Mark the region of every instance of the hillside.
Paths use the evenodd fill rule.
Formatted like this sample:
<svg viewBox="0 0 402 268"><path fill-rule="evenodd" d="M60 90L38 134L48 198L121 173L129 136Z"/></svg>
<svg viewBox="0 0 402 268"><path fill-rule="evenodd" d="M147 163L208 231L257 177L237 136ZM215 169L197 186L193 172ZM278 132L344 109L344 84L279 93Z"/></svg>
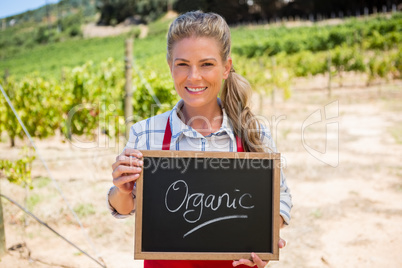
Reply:
<svg viewBox="0 0 402 268"><path fill-rule="evenodd" d="M95 0L76 0L70 1L62 0L56 4L52 4L2 19L2 27L0 31L0 60L8 59L21 53L32 50L43 45L58 43L68 40L81 38L83 34L81 26L86 23L92 22L96 20L96 15Z"/></svg>
<svg viewBox="0 0 402 268"><path fill-rule="evenodd" d="M233 43L233 52L238 55L254 57L266 54L270 56L280 52L292 54L307 50L313 52L326 51L341 45L366 47L370 49L391 49L401 43L402 39L402 18L401 13L394 13L394 15L363 17L359 19L335 20L330 20L318 23L313 23L304 21L258 25L241 25L237 27L232 27ZM20 26L0 32L0 72L4 73L8 69L8 74L20 77L36 71L42 75L60 77L63 68L72 68L83 64L88 61L99 63L113 57L117 61L123 61L124 40L129 36L139 36L141 32L140 26L124 29L124 34L99 38L83 38L83 27L79 24L79 35L75 36L77 27L75 18L80 18L80 13L76 13L69 19L65 18L66 32L55 35L49 35L46 27L42 26L38 29L34 27ZM144 59L149 55L161 55L165 53L165 35L172 16L167 16L147 25L148 38L136 39L134 47L135 58ZM34 42L48 39L48 43L38 44ZM91 21L93 30L100 31ZM111 31L114 35L116 31Z"/></svg>

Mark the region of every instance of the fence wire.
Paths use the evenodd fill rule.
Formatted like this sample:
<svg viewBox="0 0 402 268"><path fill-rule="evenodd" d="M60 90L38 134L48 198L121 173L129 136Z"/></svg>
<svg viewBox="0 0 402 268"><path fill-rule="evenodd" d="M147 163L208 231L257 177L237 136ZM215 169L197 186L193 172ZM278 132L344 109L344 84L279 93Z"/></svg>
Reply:
<svg viewBox="0 0 402 268"><path fill-rule="evenodd" d="M22 210L27 214L33 218L42 225L44 226L53 232L58 236L64 240L82 253L94 261L101 266L105 268L107 266L101 263L93 257L77 246L62 235L56 231L47 224L41 220L28 210L9 197L4 195L0 193L0 196L6 199L18 207Z"/></svg>
<svg viewBox="0 0 402 268"><path fill-rule="evenodd" d="M36 146L34 141L18 114L10 100L7 94L3 88L0 84L0 89L3 95L13 112L28 138L29 138L30 142L39 158L43 164L45 168L55 187L63 199L74 216L82 231L83 232L86 239L91 246L100 261L101 260L103 263L103 260L100 254L99 254L92 241L89 237L84 228L80 220L68 201L51 172L46 162L40 153L37 147ZM101 265L105 268L107 266Z"/></svg>

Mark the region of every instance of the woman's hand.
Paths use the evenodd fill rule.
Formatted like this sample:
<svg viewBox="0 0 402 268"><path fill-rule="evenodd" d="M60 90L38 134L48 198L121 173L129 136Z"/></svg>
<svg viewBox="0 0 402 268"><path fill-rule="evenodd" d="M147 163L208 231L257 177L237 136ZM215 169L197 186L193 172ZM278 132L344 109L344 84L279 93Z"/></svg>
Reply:
<svg viewBox="0 0 402 268"><path fill-rule="evenodd" d="M251 253L251 259L241 259L232 263L233 267L235 267L239 265L245 265L251 267L253 267L257 265L258 268L264 268L268 263L269 262L262 261L257 254L253 253ZM279 237L278 245L280 249L285 247L286 246L286 242L284 239L280 238ZM282 222L281 220L280 228L283 228L284 226L284 221L282 217L281 218Z"/></svg>
<svg viewBox="0 0 402 268"><path fill-rule="evenodd" d="M252 260L248 259L242 259L233 262L233 266L235 267L239 265L245 265L250 267L254 267L256 264L258 268L263 268L266 266L267 262L262 261L255 253L251 253L251 256Z"/></svg>
<svg viewBox="0 0 402 268"><path fill-rule="evenodd" d="M140 151L133 149L126 149L120 155L116 157L116 162L112 164L113 172L113 183L115 186L110 191L108 197L109 202L112 207L119 213L123 215L131 213L135 208L135 203L131 193L135 191L134 186L136 181L139 177L142 170L143 162L141 159L142 155Z"/></svg>
<svg viewBox="0 0 402 268"><path fill-rule="evenodd" d="M234 261L232 265L235 267L239 265L245 265L251 267L253 267L257 265L258 268L264 268L268 263L269 262L262 261L257 254L253 253L251 253L251 259L241 259L237 261ZM280 248L284 248L286 245L286 241L280 238L278 243L279 247Z"/></svg>
<svg viewBox="0 0 402 268"><path fill-rule="evenodd" d="M112 174L113 178L113 183L118 189L120 193L125 194L129 194L132 192L135 182L139 177L139 176L142 171L143 161L141 160L142 156L141 152L137 150L128 148L123 151L120 155L116 157L116 162L112 166L113 170Z"/></svg>
<svg viewBox="0 0 402 268"><path fill-rule="evenodd" d="M269 262L262 261L257 254L253 253L251 253L251 259L241 259L237 261L234 261L232 265L235 267L239 265L245 265L251 267L253 267L257 265L258 268L264 268L268 263ZM280 248L281 248L285 247L286 243L286 241L280 238L278 243L279 247Z"/></svg>

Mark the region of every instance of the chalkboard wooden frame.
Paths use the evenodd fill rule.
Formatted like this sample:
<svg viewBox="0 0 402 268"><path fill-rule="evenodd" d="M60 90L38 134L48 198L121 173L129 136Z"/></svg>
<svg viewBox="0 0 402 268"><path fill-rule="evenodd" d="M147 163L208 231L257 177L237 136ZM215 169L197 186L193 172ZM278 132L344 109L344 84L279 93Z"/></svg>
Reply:
<svg viewBox="0 0 402 268"><path fill-rule="evenodd" d="M203 158L210 158L247 159L267 159L272 160L273 165L272 170L272 192L270 193L272 197L272 226L270 226L272 233L272 250L269 252L255 252L262 260L279 260L279 249L278 244L279 240L280 218L279 208L280 198L280 167L281 165L279 153L260 153L242 152L238 153L230 152L210 152L188 151L166 151L156 150L146 151L142 151L145 160L145 158ZM145 251L142 247L142 237L145 226L143 226L142 218L143 214L143 197L147 194L143 192L144 183L143 172L142 172L136 184L137 189L136 204L135 232L134 247L134 258L148 260L228 260L249 259L251 252L227 252L223 249L218 252L214 251L208 252L165 252Z"/></svg>

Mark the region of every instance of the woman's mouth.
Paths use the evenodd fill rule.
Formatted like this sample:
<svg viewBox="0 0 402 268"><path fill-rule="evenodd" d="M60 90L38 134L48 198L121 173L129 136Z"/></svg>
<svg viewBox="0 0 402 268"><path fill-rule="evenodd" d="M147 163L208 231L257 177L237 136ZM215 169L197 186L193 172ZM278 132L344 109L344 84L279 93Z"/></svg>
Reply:
<svg viewBox="0 0 402 268"><path fill-rule="evenodd" d="M203 91L207 89L207 87L185 87L188 91L193 92L199 92Z"/></svg>

